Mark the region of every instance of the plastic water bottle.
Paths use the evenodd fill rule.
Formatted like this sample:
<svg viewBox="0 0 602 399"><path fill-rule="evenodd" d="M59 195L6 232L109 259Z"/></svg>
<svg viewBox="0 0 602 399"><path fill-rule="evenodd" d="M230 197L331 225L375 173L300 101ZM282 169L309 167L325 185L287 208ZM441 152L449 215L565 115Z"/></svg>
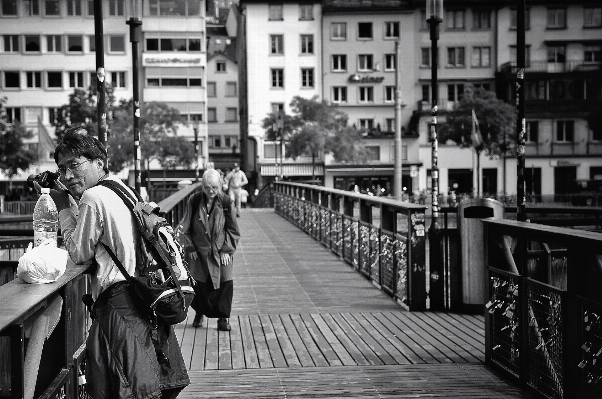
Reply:
<svg viewBox="0 0 602 399"><path fill-rule="evenodd" d="M58 211L56 205L49 193L51 189L47 188L42 188L41 190L42 194L38 200L34 208L33 218L34 238L34 246L38 246L47 239L53 240L53 245L57 247L57 235L59 222L58 219Z"/></svg>

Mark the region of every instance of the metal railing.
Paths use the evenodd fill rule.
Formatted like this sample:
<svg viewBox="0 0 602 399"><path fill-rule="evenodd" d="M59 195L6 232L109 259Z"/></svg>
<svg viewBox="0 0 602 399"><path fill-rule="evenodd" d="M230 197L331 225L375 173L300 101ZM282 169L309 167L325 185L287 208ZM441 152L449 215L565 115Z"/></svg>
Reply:
<svg viewBox="0 0 602 399"><path fill-rule="evenodd" d="M568 398L577 397L602 398L602 319L602 243L602 234L505 220L486 219L487 256L488 284L486 323L486 362L498 368L548 398Z"/></svg>
<svg viewBox="0 0 602 399"><path fill-rule="evenodd" d="M425 229L425 206L412 204L345 191L304 184L277 182L274 186L274 203L275 211L338 255L387 293L411 310L424 310L427 306L426 278Z"/></svg>
<svg viewBox="0 0 602 399"><path fill-rule="evenodd" d="M70 264L65 273L57 282L50 284L26 284L14 279L19 258L33 237L32 214L16 217L0 216L0 255L5 260L0 261L0 333L0 398L24 398L26 388L33 381L35 389L34 398L86 398L85 381L80 378L85 372L85 342L90 321L87 310L81 299L83 294L89 292L89 277L83 273L87 267ZM39 367L34 370L33 379L29 378L31 368L27 356L33 346L32 339L42 317L47 317L53 308L59 310L58 314L53 314L57 321L56 327L49 332L47 337L42 336L37 344L44 348L41 357ZM178 191L159 203L162 213L173 227L182 218L186 201L198 185L193 185Z"/></svg>

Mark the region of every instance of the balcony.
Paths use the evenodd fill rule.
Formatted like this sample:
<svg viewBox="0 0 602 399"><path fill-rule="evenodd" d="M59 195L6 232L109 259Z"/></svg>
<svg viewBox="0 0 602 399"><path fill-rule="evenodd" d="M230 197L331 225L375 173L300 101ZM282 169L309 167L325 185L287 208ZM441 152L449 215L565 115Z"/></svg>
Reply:
<svg viewBox="0 0 602 399"><path fill-rule="evenodd" d="M586 62L582 60L570 60L563 63L556 63L545 61L532 61L526 64L526 73L557 73L580 72L600 71L602 63L598 62ZM503 64L497 69L499 73L516 74L517 70L516 62L511 61Z"/></svg>

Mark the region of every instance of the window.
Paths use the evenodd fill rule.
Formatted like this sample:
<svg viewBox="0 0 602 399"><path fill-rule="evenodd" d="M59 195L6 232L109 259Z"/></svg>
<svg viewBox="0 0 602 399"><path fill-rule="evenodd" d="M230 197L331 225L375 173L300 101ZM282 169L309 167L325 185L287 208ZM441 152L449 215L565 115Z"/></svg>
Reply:
<svg viewBox="0 0 602 399"><path fill-rule="evenodd" d="M109 47L108 52L111 53L124 53L125 51L125 40L124 36L113 35L109 35Z"/></svg>
<svg viewBox="0 0 602 399"><path fill-rule="evenodd" d="M185 38L160 38L160 47L161 51L180 51L184 52L188 49L186 48L187 43Z"/></svg>
<svg viewBox="0 0 602 399"><path fill-rule="evenodd" d="M26 35L24 36L25 42L25 52L34 52L39 53L41 50L40 40L40 36L38 35Z"/></svg>
<svg viewBox="0 0 602 399"><path fill-rule="evenodd" d="M314 39L313 35L301 35L301 53L304 54L313 54L314 52Z"/></svg>
<svg viewBox="0 0 602 399"><path fill-rule="evenodd" d="M472 67L490 67L490 55L491 51L490 47L473 47L472 62Z"/></svg>
<svg viewBox="0 0 602 399"><path fill-rule="evenodd" d="M84 86L83 76L84 76L83 72L69 72L69 87L72 88L83 88Z"/></svg>
<svg viewBox="0 0 602 399"><path fill-rule="evenodd" d="M332 62L331 67L333 72L345 72L347 69L347 56L344 54L333 54L331 57Z"/></svg>
<svg viewBox="0 0 602 399"><path fill-rule="evenodd" d="M557 121L556 126L556 142L573 142L574 136L574 121L570 120L560 120L562 121Z"/></svg>
<svg viewBox="0 0 602 399"><path fill-rule="evenodd" d="M83 50L83 41L82 36L67 36L67 51L70 52L82 52Z"/></svg>
<svg viewBox="0 0 602 399"><path fill-rule="evenodd" d="M216 108L212 107L209 107L207 112L208 122L212 123L213 122L217 122Z"/></svg>
<svg viewBox="0 0 602 399"><path fill-rule="evenodd" d="M111 72L111 83L112 87L117 88L125 88L126 86L126 78L125 80L126 73L124 72Z"/></svg>
<svg viewBox="0 0 602 399"><path fill-rule="evenodd" d="M41 88L41 72L37 71L28 71L27 73L26 71L27 88Z"/></svg>
<svg viewBox="0 0 602 399"><path fill-rule="evenodd" d="M91 52L95 52L95 45L96 47L95 39L95 35L90 35L88 36L89 46L89 51Z"/></svg>
<svg viewBox="0 0 602 399"><path fill-rule="evenodd" d="M45 11L44 15L49 16L60 16L60 0L44 0Z"/></svg>
<svg viewBox="0 0 602 399"><path fill-rule="evenodd" d="M473 10L473 29L477 30L479 29L483 30L487 30L491 28L490 14L490 10Z"/></svg>
<svg viewBox="0 0 602 399"><path fill-rule="evenodd" d="M430 98L431 92L431 86L428 84L423 84L422 86L421 84L422 99L421 101L429 103L431 102Z"/></svg>
<svg viewBox="0 0 602 399"><path fill-rule="evenodd" d="M273 5L269 5L269 20L283 20L283 5L281 4L275 4L277 5L271 4Z"/></svg>
<svg viewBox="0 0 602 399"><path fill-rule="evenodd" d="M359 102L362 103L370 103L374 101L374 88L371 86L360 86L359 89Z"/></svg>
<svg viewBox="0 0 602 399"><path fill-rule="evenodd" d="M226 121L229 122L234 122L238 120L238 115L237 108L235 107L228 107L226 110Z"/></svg>
<svg viewBox="0 0 602 399"><path fill-rule="evenodd" d="M188 39L188 51L191 52L200 52L201 50L201 40L199 39Z"/></svg>
<svg viewBox="0 0 602 399"><path fill-rule="evenodd" d="M453 102L459 101L462 97L464 92L464 85L462 84L448 84L447 87L447 100Z"/></svg>
<svg viewBox="0 0 602 399"><path fill-rule="evenodd" d="M374 119L362 118L360 118L359 121L359 125L360 129L366 130L370 130L374 128Z"/></svg>
<svg viewBox="0 0 602 399"><path fill-rule="evenodd" d="M276 114L282 111L284 111L284 103L271 103L271 107L273 115L274 114Z"/></svg>
<svg viewBox="0 0 602 399"><path fill-rule="evenodd" d="M399 38L400 35L399 30L399 22L385 22L385 39L394 39Z"/></svg>
<svg viewBox="0 0 602 399"><path fill-rule="evenodd" d="M385 131L388 132L395 132L395 118L386 118L385 121Z"/></svg>
<svg viewBox="0 0 602 399"><path fill-rule="evenodd" d="M52 53L60 53L62 50L62 36L58 35L48 35L46 36L47 40L47 52Z"/></svg>
<svg viewBox="0 0 602 399"><path fill-rule="evenodd" d="M210 147L215 148L221 148L221 136L213 136L213 135L209 137L209 139Z"/></svg>
<svg viewBox="0 0 602 399"><path fill-rule="evenodd" d="M547 8L547 29L561 29L566 28L566 8Z"/></svg>
<svg viewBox="0 0 602 399"><path fill-rule="evenodd" d="M602 27L602 7L584 7L584 27Z"/></svg>
<svg viewBox="0 0 602 399"><path fill-rule="evenodd" d="M237 82L226 82L226 91L225 96L228 97L236 97L237 95Z"/></svg>
<svg viewBox="0 0 602 399"><path fill-rule="evenodd" d="M451 10L446 12L446 18L445 16L446 26L447 29L456 30L461 30L465 29L465 11L461 10Z"/></svg>
<svg viewBox="0 0 602 399"><path fill-rule="evenodd" d="M207 82L207 96L210 97L215 97L217 96L216 89L216 82Z"/></svg>
<svg viewBox="0 0 602 399"><path fill-rule="evenodd" d="M547 51L547 61L551 63L565 63L566 61L565 46L548 46Z"/></svg>
<svg viewBox="0 0 602 399"><path fill-rule="evenodd" d="M300 15L299 19L302 20L313 20L313 5L311 4L301 4L299 7Z"/></svg>
<svg viewBox="0 0 602 399"><path fill-rule="evenodd" d="M4 52L19 52L19 36L17 35L5 35L3 36L4 42Z"/></svg>
<svg viewBox="0 0 602 399"><path fill-rule="evenodd" d="M333 103L346 103L347 101L347 87L343 86L333 86L332 89L332 97L331 99Z"/></svg>
<svg viewBox="0 0 602 399"><path fill-rule="evenodd" d="M270 35L270 53L273 54L283 54L284 52L283 45L284 47L283 35Z"/></svg>
<svg viewBox="0 0 602 399"><path fill-rule="evenodd" d="M5 109L8 120L9 123L13 123L17 121L21 122L21 108L15 107L6 107L3 109Z"/></svg>
<svg viewBox="0 0 602 399"><path fill-rule="evenodd" d="M589 63L602 63L602 46L596 45L592 45L594 46L584 46L584 62Z"/></svg>
<svg viewBox="0 0 602 399"><path fill-rule="evenodd" d="M367 161L380 161L380 146L365 146ZM360 118L360 124L362 120Z"/></svg>
<svg viewBox="0 0 602 399"><path fill-rule="evenodd" d="M112 16L123 16L125 15L124 8L125 8L124 4L124 0L109 0L109 15Z"/></svg>
<svg viewBox="0 0 602 399"><path fill-rule="evenodd" d="M313 88L314 86L314 69L312 68L301 68L301 87L304 88Z"/></svg>
<svg viewBox="0 0 602 399"><path fill-rule="evenodd" d="M527 121L526 124L526 128L525 141L527 142L534 143L538 143L538 132L539 128L538 121Z"/></svg>
<svg viewBox="0 0 602 399"><path fill-rule="evenodd" d="M525 80L525 99L530 100L546 100L546 80Z"/></svg>
<svg viewBox="0 0 602 399"><path fill-rule="evenodd" d="M48 71L47 74L47 80L46 78L48 88L62 88L62 72L56 72Z"/></svg>
<svg viewBox="0 0 602 399"><path fill-rule="evenodd" d="M271 87L274 88L283 88L284 86L284 69L277 69L273 68L275 69L271 69Z"/></svg>
<svg viewBox="0 0 602 399"><path fill-rule="evenodd" d="M19 71L4 71L4 88L7 88L16 89L20 88L20 75Z"/></svg>
<svg viewBox="0 0 602 399"><path fill-rule="evenodd" d="M358 71L372 71L373 69L373 55L371 54L361 54L359 55L358 56Z"/></svg>
<svg viewBox="0 0 602 399"><path fill-rule="evenodd" d="M431 48L427 47L423 47L422 49L421 47L421 67L430 67L431 65Z"/></svg>
<svg viewBox="0 0 602 399"><path fill-rule="evenodd" d="M2 16L17 16L18 14L18 4L17 0L3 0L1 1L2 9L1 7L2 12Z"/></svg>
<svg viewBox="0 0 602 399"><path fill-rule="evenodd" d="M49 107L48 110L48 123L52 124L54 125L58 123L59 118L60 108L53 107Z"/></svg>
<svg viewBox="0 0 602 399"><path fill-rule="evenodd" d="M516 30L517 28L518 21L517 10L515 9L511 9L510 22L510 29L512 30ZM528 30L530 29L530 9L526 7L525 12L525 29Z"/></svg>
<svg viewBox="0 0 602 399"><path fill-rule="evenodd" d="M222 73L226 72L226 62L224 61L217 61L216 64L216 72L222 72Z"/></svg>
<svg viewBox="0 0 602 399"><path fill-rule="evenodd" d="M385 54L385 71L392 71L396 70L396 63L395 54Z"/></svg>
<svg viewBox="0 0 602 399"><path fill-rule="evenodd" d="M344 22L334 22L336 23L331 23L330 36L331 40L347 40L346 23Z"/></svg>
<svg viewBox="0 0 602 399"><path fill-rule="evenodd" d="M510 58L511 62L516 63L517 61L517 50L516 46L510 46ZM526 45L525 48L525 66L528 67L530 66L530 45Z"/></svg>
<svg viewBox="0 0 602 399"><path fill-rule="evenodd" d="M24 11L25 15L30 16L36 16L40 15L39 10L39 0L24 0Z"/></svg>
<svg viewBox="0 0 602 399"><path fill-rule="evenodd" d="M385 102L394 102L395 100L395 86L385 86Z"/></svg>
<svg viewBox="0 0 602 399"><path fill-rule="evenodd" d="M72 16L81 16L82 14L81 0L67 0L67 15Z"/></svg>
<svg viewBox="0 0 602 399"><path fill-rule="evenodd" d="M153 16L196 16L200 15L200 5L198 0L179 0L175 1L171 0L149 0L149 14Z"/></svg>
<svg viewBox="0 0 602 399"><path fill-rule="evenodd" d="M447 67L465 67L465 51L464 47L451 47L447 49L448 58L447 56Z"/></svg>
<svg viewBox="0 0 602 399"><path fill-rule="evenodd" d="M372 24L371 22L359 22L358 25L358 39L373 39Z"/></svg>
<svg viewBox="0 0 602 399"><path fill-rule="evenodd" d="M97 75L95 71L90 71L89 73L88 71L89 77L89 81L91 86L93 86L93 90L96 90L97 83Z"/></svg>
<svg viewBox="0 0 602 399"><path fill-rule="evenodd" d="M159 39L157 38L147 38L146 41L146 51L159 51Z"/></svg>
<svg viewBox="0 0 602 399"><path fill-rule="evenodd" d="M86 12L87 16L92 17L94 16L94 0L86 0Z"/></svg>

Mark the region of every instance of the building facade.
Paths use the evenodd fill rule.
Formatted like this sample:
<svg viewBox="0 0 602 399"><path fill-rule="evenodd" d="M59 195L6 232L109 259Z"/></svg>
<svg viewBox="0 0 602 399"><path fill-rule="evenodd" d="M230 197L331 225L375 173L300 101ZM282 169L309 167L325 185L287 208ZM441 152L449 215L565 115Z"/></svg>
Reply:
<svg viewBox="0 0 602 399"><path fill-rule="evenodd" d="M94 0L2 0L0 7L0 77L1 95L7 98L6 109L10 121L17 119L34 133L38 133L38 119L53 136L52 123L58 108L68 103L69 95L76 89L86 90L96 83ZM122 0L103 0L103 28L106 83L113 86L116 100L132 98L133 89L132 54L127 20L133 16L142 19L142 37L140 43L139 84L141 101L161 101L179 110L188 125L182 124L177 132L192 142L194 138L193 119L199 120L198 132L202 140L201 165L208 161L206 85L205 0L182 0L175 7L173 2L154 0L133 3ZM48 158L12 180L23 181L28 174L53 167L53 160ZM32 147L37 145L38 134L29 143ZM131 7L136 4L136 13ZM151 163L151 168L158 166Z"/></svg>

